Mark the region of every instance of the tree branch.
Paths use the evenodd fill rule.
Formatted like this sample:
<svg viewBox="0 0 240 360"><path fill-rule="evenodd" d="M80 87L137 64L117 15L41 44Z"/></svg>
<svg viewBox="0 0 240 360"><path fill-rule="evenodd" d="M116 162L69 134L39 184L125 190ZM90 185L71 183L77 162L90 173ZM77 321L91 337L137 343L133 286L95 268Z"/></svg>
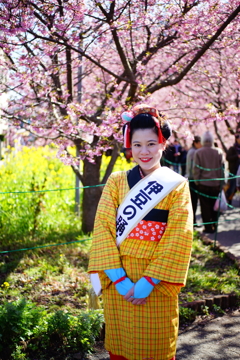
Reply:
<svg viewBox="0 0 240 360"><path fill-rule="evenodd" d="M71 167L73 171L80 181L82 184L83 182L83 177L80 172L78 168L76 166L72 165L71 166Z"/></svg>
<svg viewBox="0 0 240 360"><path fill-rule="evenodd" d="M223 140L222 139L222 138L218 130L217 123L216 119L213 124L214 124L215 134L216 132L217 137L221 144L223 149L224 149L225 153L227 152L227 148Z"/></svg>
<svg viewBox="0 0 240 360"><path fill-rule="evenodd" d="M100 68L105 72L117 79L130 83L132 81L127 78L122 78L105 67L86 54L82 50L70 45L58 40L51 38L46 37L35 33L34 31L30 30L28 30L29 33L37 38L58 44L66 47L66 46L70 49L80 54L94 64L99 68Z"/></svg>
<svg viewBox="0 0 240 360"><path fill-rule="evenodd" d="M153 84L160 79L161 76L165 73L173 66L181 60L185 56L189 54L189 52L186 52L181 55L171 64L164 70L163 70L162 74L158 74L160 75L158 76L147 86L146 90L149 91L148 89L150 89Z"/></svg>
<svg viewBox="0 0 240 360"><path fill-rule="evenodd" d="M197 53L193 59L190 62L183 70L182 72L178 74L175 78L171 79L166 79L155 85L151 88L148 89L148 92L151 93L151 94L164 87L169 86L175 85L180 82L191 69L195 64L204 54L221 34L230 23L236 18L240 11L240 4L232 13L216 32L203 46Z"/></svg>
<svg viewBox="0 0 240 360"><path fill-rule="evenodd" d="M70 103L73 99L73 89L72 72L72 66L71 55L71 51L66 45L66 59L67 77L67 87L69 95L68 99L68 103Z"/></svg>
<svg viewBox="0 0 240 360"><path fill-rule="evenodd" d="M114 166L117 159L119 155L119 148L116 142L115 144L112 151L111 159L108 165L103 178L100 183L103 184L105 184L108 178L112 172Z"/></svg>
<svg viewBox="0 0 240 360"><path fill-rule="evenodd" d="M112 36L118 53L127 76L131 79L131 83L136 83L135 78L129 61L125 54L118 35L116 27L113 28L112 26L114 19L114 7L115 3L114 0L111 4L109 13L100 5L98 5L100 9L106 18L108 24L111 30Z"/></svg>

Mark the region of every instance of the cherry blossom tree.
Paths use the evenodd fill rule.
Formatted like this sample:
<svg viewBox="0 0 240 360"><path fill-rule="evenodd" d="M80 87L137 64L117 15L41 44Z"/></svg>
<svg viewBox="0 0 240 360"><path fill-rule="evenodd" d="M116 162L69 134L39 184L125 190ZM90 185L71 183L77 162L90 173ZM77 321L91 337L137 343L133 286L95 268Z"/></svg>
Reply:
<svg viewBox="0 0 240 360"><path fill-rule="evenodd" d="M4 66L9 69L7 85L1 84L1 92L8 92L11 99L9 106L2 109L2 115L16 126L21 122L25 124L25 128L37 136L49 138L59 146L59 156L64 163L71 166L84 186L91 186L84 191L83 204L83 231L91 232L97 204L101 193L101 187L90 187L94 185L104 184L112 169L119 153L119 147L122 141L120 112L136 103L142 101L156 103L161 111L161 102L153 95L163 93L165 88L179 84L189 73L214 44L224 41L224 34L235 28L240 9L238 0L225 1L221 0L135 0L101 1L89 0L84 4L82 0L1 0L0 35L0 46L5 54ZM111 157L105 174L100 180L100 170L102 154L111 148ZM75 145L77 149L77 157L73 157L68 150L68 145ZM83 170L79 171L79 160L83 161Z"/></svg>
<svg viewBox="0 0 240 360"><path fill-rule="evenodd" d="M180 132L183 126L191 129L194 135L200 134L205 131L206 127L215 132L216 138L225 152L232 143L234 134L240 132L240 61L239 40L237 36L233 37L231 34L225 47L222 41L221 46L215 47L209 50L207 56L206 55L200 59L196 67L191 70L181 83L171 88L167 95L167 102L171 101L175 106L169 112L169 116L179 119L178 127Z"/></svg>

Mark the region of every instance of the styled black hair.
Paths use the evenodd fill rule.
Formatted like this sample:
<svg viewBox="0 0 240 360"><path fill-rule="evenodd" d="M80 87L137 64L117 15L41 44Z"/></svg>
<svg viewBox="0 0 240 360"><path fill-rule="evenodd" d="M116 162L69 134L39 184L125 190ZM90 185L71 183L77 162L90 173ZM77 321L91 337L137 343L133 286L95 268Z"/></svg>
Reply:
<svg viewBox="0 0 240 360"><path fill-rule="evenodd" d="M201 137L197 135L196 136L195 134L194 139L192 143L192 145L193 147L195 143L197 143L201 142Z"/></svg>
<svg viewBox="0 0 240 360"><path fill-rule="evenodd" d="M134 117L133 118L130 123L130 139L132 139L133 134L136 130L143 129L153 129L153 130L156 134L158 137L158 129L155 121L152 115L151 115L147 113L141 113L143 114L139 114Z"/></svg>
<svg viewBox="0 0 240 360"><path fill-rule="evenodd" d="M148 113L141 113L132 118L131 122L130 123L130 139L132 139L133 134L136 130L143 129L153 129L157 136L159 136L159 129L157 125L156 126L156 121L160 121L159 120ZM162 124L160 125L162 134L166 141L170 136L171 136L172 132L169 122L167 121L163 118Z"/></svg>
<svg viewBox="0 0 240 360"><path fill-rule="evenodd" d="M161 129L163 137L167 140L172 134L172 129L169 122L166 119L161 126Z"/></svg>

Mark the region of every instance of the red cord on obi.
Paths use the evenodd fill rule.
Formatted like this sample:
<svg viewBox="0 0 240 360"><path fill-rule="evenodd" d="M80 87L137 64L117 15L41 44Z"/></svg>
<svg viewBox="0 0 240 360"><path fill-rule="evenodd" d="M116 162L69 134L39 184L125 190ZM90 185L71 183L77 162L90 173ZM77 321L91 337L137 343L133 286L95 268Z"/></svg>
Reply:
<svg viewBox="0 0 240 360"><path fill-rule="evenodd" d="M124 276L120 278L114 282L114 286L115 285L121 282L127 278L127 276Z"/></svg>
<svg viewBox="0 0 240 360"><path fill-rule="evenodd" d="M145 279L153 286L157 285L152 281L151 277L148 276L144 276Z"/></svg>

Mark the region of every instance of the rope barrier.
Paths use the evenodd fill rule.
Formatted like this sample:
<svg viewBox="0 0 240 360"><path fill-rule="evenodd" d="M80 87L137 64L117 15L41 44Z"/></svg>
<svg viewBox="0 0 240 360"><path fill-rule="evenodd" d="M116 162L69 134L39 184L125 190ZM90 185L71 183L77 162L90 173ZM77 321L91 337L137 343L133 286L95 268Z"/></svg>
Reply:
<svg viewBox="0 0 240 360"><path fill-rule="evenodd" d="M190 186L190 189L196 193L202 196L213 199L217 199L219 197L217 196L212 196L202 193L195 189Z"/></svg>
<svg viewBox="0 0 240 360"><path fill-rule="evenodd" d="M83 189L97 187L105 186L105 184L100 184L96 185L79 187L75 187L60 189L47 189L43 190L19 191L14 191L0 192L0 194L24 194L31 193L33 194L45 192L52 192L63 191L79 189ZM204 181L215 181L228 180L236 178L240 178L240 175L235 175L231 174L234 175L227 178L220 178L202 179L188 179L189 182Z"/></svg>
<svg viewBox="0 0 240 360"><path fill-rule="evenodd" d="M222 167L214 168L205 168L193 162L193 166L195 165L197 167L203 170L208 171L218 170L222 169ZM177 166L183 166L185 165L186 167L186 163L179 163L173 162L169 160L168 160L163 157L163 161L164 161L170 164L170 165Z"/></svg>
<svg viewBox="0 0 240 360"><path fill-rule="evenodd" d="M210 171L218 170L222 169L222 167L216 168L205 168L195 163L193 163L193 165L201 169L201 170Z"/></svg>
<svg viewBox="0 0 240 360"><path fill-rule="evenodd" d="M79 189L84 189L103 186L106 184L100 184L98 185L87 186L79 187L75 187L60 189L50 189L31 191L14 191L0 192L0 194L26 194L31 193L33 194L45 192L50 192L63 191ZM76 243L88 241L92 239L93 238L88 238L86 239L78 240L62 243L53 244L37 246L29 248L25 248L12 250L0 251L0 254L4 254L13 252L30 250L43 248L48 247L66 245L73 243ZM220 181L224 180L224 181L237 178L240 178L240 176L235 175L231 173L228 174L231 175L227 178L223 178L203 179L188 179L189 182L204 181ZM240 220L238 219L226 219L222 221L209 222L205 223L192 224L195 225L201 226L204 225L224 222L227 221L231 221ZM204 194L195 189L194 189L190 186L191 190L192 190L202 196L208 197L209 198L216 199L219 197ZM214 170L218 170L223 168L210 169L201 167L196 164L196 166L207 171ZM164 161L176 165L182 165L179 163L174 163L166 159L164 159ZM228 205L228 206L233 209L237 209L236 208L229 204Z"/></svg>
<svg viewBox="0 0 240 360"><path fill-rule="evenodd" d="M217 199L220 197L218 196L212 196L202 193L195 189L190 186L190 189L194 192L204 197L215 199ZM227 206L232 209L236 209L237 208L227 203Z"/></svg>
<svg viewBox="0 0 240 360"><path fill-rule="evenodd" d="M226 219L218 221L207 222L203 223L199 223L193 224L194 226L199 225L197 226L201 226L209 224L222 223L228 221L237 221L240 219L238 218L234 219Z"/></svg>
<svg viewBox="0 0 240 360"><path fill-rule="evenodd" d="M214 249L216 246L216 244L218 231L219 220L218 222L221 213L220 209L222 196L223 184L223 182L220 182L220 191L219 195L220 199L219 198L218 212L217 216L216 229L214 237ZM222 174L224 173L224 169L222 166Z"/></svg>
<svg viewBox="0 0 240 360"><path fill-rule="evenodd" d="M224 180L225 182L226 178L225 177L223 178L218 178L202 179L188 179L189 182L193 182L204 181L215 181L219 180L217 181ZM229 179L240 178L240 175L235 175L227 178L229 181Z"/></svg>
<svg viewBox="0 0 240 360"><path fill-rule="evenodd" d="M11 252L25 251L37 249L49 247L66 245L74 243L84 242L92 240L92 236L91 238L88 238L80 240L76 240L68 242L62 243L51 244L38 246L28 248L16 249L12 250L0 251L0 254L13 253ZM195 225L201 226L209 224L220 223L228 221L239 221L239 219L237 218L235 219L226 219L218 221L209 222L203 223L198 223L192 225L196 226Z"/></svg>
<svg viewBox="0 0 240 360"><path fill-rule="evenodd" d="M174 166L184 166L187 164L185 163L179 163L173 162L169 160L168 161L165 157L164 159L164 155L162 158L163 162L166 162Z"/></svg>
<svg viewBox="0 0 240 360"><path fill-rule="evenodd" d="M87 186L79 187L75 187L63 189L56 189L44 190L22 191L16 191L0 192L0 194L18 194L35 193L49 192L64 191L69 190L82 189L96 187L104 186L106 184L101 184L97 185Z"/></svg>
<svg viewBox="0 0 240 360"><path fill-rule="evenodd" d="M16 249L12 250L0 251L0 254L11 253L11 252L24 251L36 249L48 247L58 246L72 244L70 243L83 242L88 241L92 239L93 238L86 238L88 239L76 240L72 241L63 243L52 244L46 245L37 246L28 248Z"/></svg>

